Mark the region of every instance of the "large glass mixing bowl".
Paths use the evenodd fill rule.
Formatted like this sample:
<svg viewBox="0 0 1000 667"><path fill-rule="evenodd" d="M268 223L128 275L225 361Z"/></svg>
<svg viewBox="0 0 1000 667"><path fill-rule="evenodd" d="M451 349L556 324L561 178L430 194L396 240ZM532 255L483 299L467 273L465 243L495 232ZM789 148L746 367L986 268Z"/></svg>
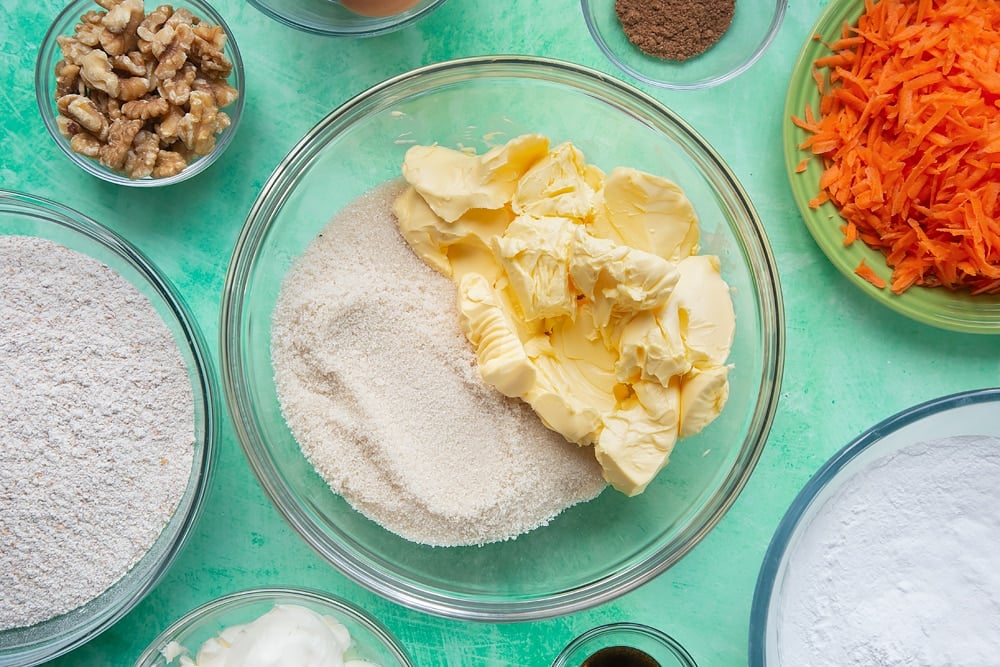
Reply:
<svg viewBox="0 0 1000 667"><path fill-rule="evenodd" d="M335 109L297 144L264 185L238 238L226 280L221 317L221 362L226 396L240 442L265 491L293 528L323 557L358 583L400 604L432 614L469 620L510 621L549 617L577 611L615 598L664 572L692 549L722 517L744 486L764 446L778 399L784 347L783 309L775 264L761 223L751 201L721 157L681 119L654 99L608 76L564 62L527 57L484 57L443 62L406 73L376 86ZM737 320L729 402L719 418L698 435L680 442L670 464L641 496L630 498L609 489L594 500L568 509L548 525L511 540L478 547L427 547L400 538L370 521L332 491L306 460L281 414L269 351L271 316L284 276L296 259L339 209L370 189L399 175L404 153L413 143L474 147L482 151L499 136L511 137L528 132L543 133L555 143L570 140L601 169L629 166L671 178L685 190L701 218L703 253L718 254L733 296Z"/></svg>

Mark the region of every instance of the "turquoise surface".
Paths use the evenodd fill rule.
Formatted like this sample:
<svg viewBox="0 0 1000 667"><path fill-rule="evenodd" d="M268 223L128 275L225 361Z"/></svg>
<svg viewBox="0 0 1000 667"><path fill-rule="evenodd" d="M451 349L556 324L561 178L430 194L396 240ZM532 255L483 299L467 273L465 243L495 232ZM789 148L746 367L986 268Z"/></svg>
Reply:
<svg viewBox="0 0 1000 667"><path fill-rule="evenodd" d="M757 574L770 537L793 496L831 454L875 423L910 405L952 392L1000 384L1000 337L953 333L911 321L870 299L830 265L803 225L785 175L782 148L782 108L794 60L826 1L792 1L776 40L756 65L733 81L704 91L666 91L638 85L682 116L720 152L750 194L764 222L781 271L787 319L787 355L781 401L765 452L748 486L717 528L678 565L634 592L588 611L548 621L502 625L465 623L426 616L385 601L349 581L317 557L274 511L251 473L228 423L224 426L216 477L199 524L178 560L156 589L114 628L50 665L129 665L162 628L193 607L224 593L260 585L302 585L326 590L367 608L396 634L419 665L547 665L570 640L593 626L623 619L651 625L675 637L703 667L746 665L749 610ZM180 289L210 341L216 341L222 285L233 244L256 194L282 156L329 111L368 86L413 67L456 57L500 53L528 53L574 61L628 80L608 63L590 39L577 0L450 1L416 25L386 36L350 41L310 35L279 25L240 0L216 0L215 5L233 29L246 61L248 83L245 115L234 143L212 168L188 182L158 190L127 189L99 182L73 166L47 136L34 102L33 73L36 46L61 4L52 0L0 0L0 186L57 200L121 232L152 259Z"/></svg>

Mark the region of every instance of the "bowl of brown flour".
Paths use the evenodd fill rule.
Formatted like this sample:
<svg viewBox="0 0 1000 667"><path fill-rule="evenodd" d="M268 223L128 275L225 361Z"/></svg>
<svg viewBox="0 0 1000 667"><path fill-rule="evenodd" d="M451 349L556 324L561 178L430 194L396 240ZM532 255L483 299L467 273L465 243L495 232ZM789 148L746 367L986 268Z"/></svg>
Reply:
<svg viewBox="0 0 1000 667"><path fill-rule="evenodd" d="M199 511L208 484L217 429L217 395L203 339L189 311L160 271L126 241L98 223L56 203L16 192L0 191L0 474L0 665L35 665L65 653L103 632L140 602L164 574L183 545Z"/></svg>
<svg viewBox="0 0 1000 667"><path fill-rule="evenodd" d="M251 467L280 514L319 555L360 584L393 601L424 612L467 620L511 621L551 617L594 606L636 587L675 564L715 525L742 489L763 446L778 395L783 349L782 305L773 262L762 227L745 193L715 151L663 105L632 88L574 64L538 58L493 57L456 60L421 68L379 84L333 111L278 165L247 217L227 273L220 330L223 382L235 429ZM727 287L721 299L735 314L725 408L700 431L678 440L662 470L637 494L610 485L595 446L573 442L531 405L485 380L490 374L461 324L455 283L416 253L399 228L396 205L404 199L403 162L413 147L444 146L442 164L507 152L507 167L474 170L481 176L507 174L543 137L570 162L585 155L585 177L595 183L621 165L661 176L679 185L700 219L700 252L716 258ZM451 259L477 261L487 249L474 236L468 250L450 252ZM493 186L473 194L479 207ZM436 182L437 157L426 173ZM619 399L639 409L623 390ZM489 222L492 213L471 214Z"/></svg>
<svg viewBox="0 0 1000 667"><path fill-rule="evenodd" d="M614 66L643 83L669 89L699 89L721 84L734 78L752 66L763 54L775 37L784 17L787 0L581 0L581 6L587 26L597 45Z"/></svg>

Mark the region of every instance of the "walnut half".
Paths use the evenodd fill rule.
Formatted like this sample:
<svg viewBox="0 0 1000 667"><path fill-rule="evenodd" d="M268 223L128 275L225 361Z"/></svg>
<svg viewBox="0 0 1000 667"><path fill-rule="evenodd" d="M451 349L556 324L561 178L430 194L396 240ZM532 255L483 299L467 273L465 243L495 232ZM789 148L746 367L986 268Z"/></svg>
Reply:
<svg viewBox="0 0 1000 667"><path fill-rule="evenodd" d="M94 0L96 7L81 16L73 35L61 35L57 41L63 57L55 67L56 80L57 124L72 149L132 178L162 178L178 174L192 161L215 151L217 135L231 125L231 117L220 110L237 100L239 92L225 80L232 74L233 65L224 52L227 36L222 27L204 21L186 9L161 4L146 14L144 0Z"/></svg>

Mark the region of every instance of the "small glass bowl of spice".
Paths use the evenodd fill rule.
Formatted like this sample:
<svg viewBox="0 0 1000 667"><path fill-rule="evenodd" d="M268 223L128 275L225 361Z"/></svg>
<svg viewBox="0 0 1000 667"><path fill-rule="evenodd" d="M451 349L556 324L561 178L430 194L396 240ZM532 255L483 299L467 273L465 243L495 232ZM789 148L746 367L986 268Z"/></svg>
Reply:
<svg viewBox="0 0 1000 667"><path fill-rule="evenodd" d="M669 89L697 89L711 87L735 78L758 60L773 40L784 18L787 0L580 0L587 26L601 51L622 71L646 84Z"/></svg>
<svg viewBox="0 0 1000 667"><path fill-rule="evenodd" d="M163 186L185 180L209 167L231 142L239 123L244 101L244 68L238 47L222 17L204 0L180 0L168 5L156 5L139 0L73 0L61 11L43 38L36 64L36 99L46 128L59 147L76 164L94 176L116 184L141 187Z"/></svg>
<svg viewBox="0 0 1000 667"><path fill-rule="evenodd" d="M643 624L628 622L616 622L590 629L569 643L553 662L551 667L697 667L695 661L679 643L664 632Z"/></svg>

